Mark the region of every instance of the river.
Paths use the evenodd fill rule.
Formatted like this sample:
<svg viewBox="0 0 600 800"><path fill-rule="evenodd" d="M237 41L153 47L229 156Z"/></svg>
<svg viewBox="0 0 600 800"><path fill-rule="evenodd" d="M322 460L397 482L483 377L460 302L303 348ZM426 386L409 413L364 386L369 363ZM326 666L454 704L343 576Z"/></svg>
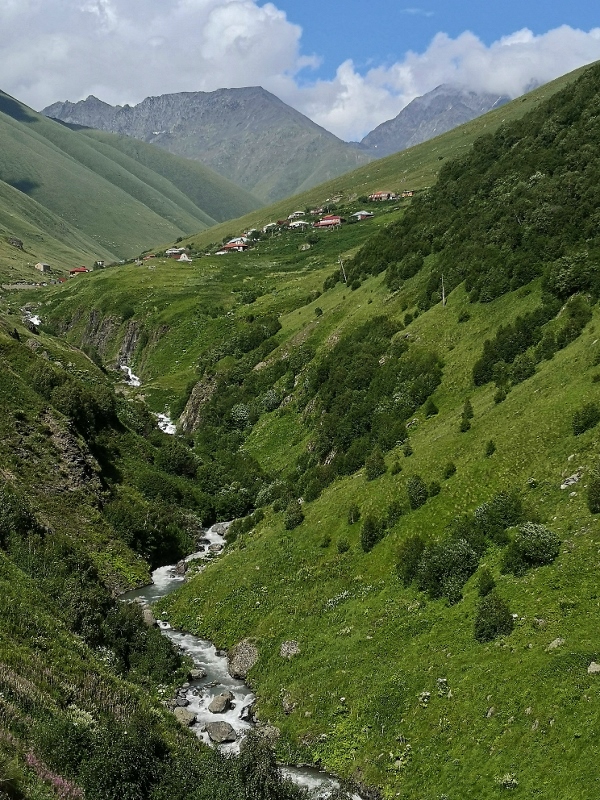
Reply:
<svg viewBox="0 0 600 800"><path fill-rule="evenodd" d="M179 650L192 658L196 669L204 671L206 676L198 680L191 680L178 696L186 702L186 709L195 715L196 721L191 727L198 737L208 744L212 744L205 728L206 724L223 721L231 725L236 734L236 741L218 745L222 752L237 753L244 736L253 726L248 711L255 699L255 695L243 681L232 678L229 674L227 655L217 649L213 643L190 634L174 630L167 621L158 619L157 623L162 633L170 639ZM169 594L182 584L185 579L173 565L157 568L152 574L153 584L122 595L122 601L135 601L144 606L150 606L159 599ZM283 766L281 773L310 792L311 798L327 798L332 790L340 785L332 775L308 767ZM202 540L202 550L185 558L186 562L209 559L219 553L225 545L224 535L227 523L218 523L207 531ZM228 691L233 695L232 707L222 713L211 713L207 708L216 696ZM353 795L353 800L362 800L358 795Z"/></svg>

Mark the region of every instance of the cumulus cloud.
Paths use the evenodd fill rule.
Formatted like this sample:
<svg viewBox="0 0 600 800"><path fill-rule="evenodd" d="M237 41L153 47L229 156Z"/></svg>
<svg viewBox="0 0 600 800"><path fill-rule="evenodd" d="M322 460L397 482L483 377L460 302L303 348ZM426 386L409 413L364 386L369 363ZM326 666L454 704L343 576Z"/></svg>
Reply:
<svg viewBox="0 0 600 800"><path fill-rule="evenodd" d="M488 46L472 33L466 32L454 39L443 33L438 33L423 53L408 52L402 60L392 64L373 68L361 75L350 60L340 66L333 81L319 81L296 97L292 95L295 105L309 115L317 122L343 138L360 137L381 122L394 117L413 99L445 83L455 84L476 91L517 97L535 85L542 84L592 61L600 59L600 27L587 32L563 26L538 36L526 29L513 33Z"/></svg>
<svg viewBox="0 0 600 800"><path fill-rule="evenodd" d="M344 139L358 139L385 120L393 117L411 100L443 83L454 83L479 91L518 96L534 83L542 83L600 57L600 28L586 32L563 26L538 36L524 28L488 46L470 31L453 38L439 32L424 52L407 52L400 60L361 70L349 59L341 63L331 79L315 79L311 70L319 65L318 56L302 52L302 32L273 1L260 4L261 0L1 0L0 5L0 87L37 109L61 99L79 100L91 93L112 104L137 103L146 96L174 92L261 85ZM429 14L426 8L410 7L402 9L405 14Z"/></svg>

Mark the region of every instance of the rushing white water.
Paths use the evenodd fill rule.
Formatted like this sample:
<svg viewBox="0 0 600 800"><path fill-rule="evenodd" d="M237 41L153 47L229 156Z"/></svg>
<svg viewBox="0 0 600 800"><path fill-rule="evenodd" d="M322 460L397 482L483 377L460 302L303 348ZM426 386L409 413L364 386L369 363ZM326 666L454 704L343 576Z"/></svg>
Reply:
<svg viewBox="0 0 600 800"><path fill-rule="evenodd" d="M26 309L21 309L23 310L24 318L28 321L32 323L33 325L37 326L41 325L41 318L36 314Z"/></svg>
<svg viewBox="0 0 600 800"><path fill-rule="evenodd" d="M128 365L121 365L121 370L127 373L127 384L134 387L138 387L141 386L141 382L140 378L133 373L131 369Z"/></svg>
<svg viewBox="0 0 600 800"><path fill-rule="evenodd" d="M204 678L191 681L185 692L186 708L197 717L192 729L201 740L212 745L205 728L208 723L222 721L230 724L236 733L236 741L219 745L221 751L227 753L238 753L244 735L253 727L247 712L255 700L255 696L243 681L232 678L229 673L227 655L219 652L211 642L173 629L167 620L157 620L158 627L181 651L192 658L195 668L207 672ZM152 574L153 584L130 592L121 598L125 601L135 601L147 606L176 589L186 579L176 564L156 569ZM307 790L313 800L325 800L339 784L333 776L309 767L283 766L281 770L283 775ZM224 535L229 523L217 523L204 533L201 542L203 548L184 559L187 564L216 556L225 545ZM221 714L214 714L207 709L214 697L229 690L233 695L232 707ZM362 800L358 795L353 795L353 800Z"/></svg>
<svg viewBox="0 0 600 800"><path fill-rule="evenodd" d="M164 413L160 413L155 415L157 417L159 429L165 433L173 436L176 432L176 426L167 414Z"/></svg>

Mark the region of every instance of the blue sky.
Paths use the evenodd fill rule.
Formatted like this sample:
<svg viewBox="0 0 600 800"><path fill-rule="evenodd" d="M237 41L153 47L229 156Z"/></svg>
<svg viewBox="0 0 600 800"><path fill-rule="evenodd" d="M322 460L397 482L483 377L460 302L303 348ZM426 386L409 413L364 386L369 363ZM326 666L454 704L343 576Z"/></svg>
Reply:
<svg viewBox="0 0 600 800"><path fill-rule="evenodd" d="M349 58L353 59L357 68L362 71L375 63L388 63L399 60L408 50L424 51L437 32L444 32L453 38L470 29L487 45L526 27L536 34L541 34L563 25L589 30L600 25L600 2L574 0L568 3L549 0L505 0L495 3L478 0L447 1L437 0L421 4L402 0L346 0L342 3L322 0L281 0L275 4L286 12L289 20L303 26L302 44L304 53L314 53L322 58L322 65L315 73L321 77L331 77L339 64Z"/></svg>
<svg viewBox="0 0 600 800"><path fill-rule="evenodd" d="M448 82L476 91L516 97L535 84L540 84L600 58L600 3L596 0L572 0L569 4L538 0L508 0L494 4L476 0L430 0L422 5L406 0L210 0L0 0L0 88L37 109L60 100L78 101L92 94L111 104L136 104L149 95L260 85L341 138L357 140L384 121L395 117L412 99Z"/></svg>

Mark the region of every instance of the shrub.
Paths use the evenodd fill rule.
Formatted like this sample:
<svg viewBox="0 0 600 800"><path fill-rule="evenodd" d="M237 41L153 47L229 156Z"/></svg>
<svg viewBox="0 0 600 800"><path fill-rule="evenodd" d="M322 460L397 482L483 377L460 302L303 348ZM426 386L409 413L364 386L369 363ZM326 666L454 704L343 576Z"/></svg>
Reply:
<svg viewBox="0 0 600 800"><path fill-rule="evenodd" d="M478 593L480 597L486 597L495 588L496 584L489 568L484 566L480 570L478 580Z"/></svg>
<svg viewBox="0 0 600 800"><path fill-rule="evenodd" d="M407 491L409 503L412 510L415 510L424 505L427 500L429 495L427 487L422 478L418 475L414 475L409 478L407 482Z"/></svg>
<svg viewBox="0 0 600 800"><path fill-rule="evenodd" d="M403 514L403 507L401 501L395 500L388 506L387 513L387 526L391 528L399 521Z"/></svg>
<svg viewBox="0 0 600 800"><path fill-rule="evenodd" d="M410 442L407 441L404 445L403 449L403 453L405 457L410 457L413 453L413 449L410 443Z"/></svg>
<svg viewBox="0 0 600 800"><path fill-rule="evenodd" d="M597 467L591 473L588 480L587 497L587 504L589 511L593 514L600 513L600 471Z"/></svg>
<svg viewBox="0 0 600 800"><path fill-rule="evenodd" d="M419 534L415 534L406 538L399 546L397 556L396 571L404 586L408 586L413 581L417 574L422 556L426 546L425 541Z"/></svg>
<svg viewBox="0 0 600 800"><path fill-rule="evenodd" d="M464 419L473 419L474 413L471 402L469 398L467 398L464 403L462 415Z"/></svg>
<svg viewBox="0 0 600 800"><path fill-rule="evenodd" d="M427 401L424 407L425 414L427 418L437 415L440 411L434 402L431 397Z"/></svg>
<svg viewBox="0 0 600 800"><path fill-rule="evenodd" d="M485 452L485 456L487 457L491 457L494 453L496 450L496 446L493 440L489 440L486 444Z"/></svg>
<svg viewBox="0 0 600 800"><path fill-rule="evenodd" d="M452 462L448 462L444 468L443 475L444 479L448 479L453 476L456 472L456 465Z"/></svg>
<svg viewBox="0 0 600 800"><path fill-rule="evenodd" d="M463 416L461 419L460 430L462 432L467 432L471 427L471 425L469 419Z"/></svg>
<svg viewBox="0 0 600 800"><path fill-rule="evenodd" d="M364 552L369 552L383 537L385 533L385 528L384 523L373 515L367 515L364 520L361 530L361 545Z"/></svg>
<svg viewBox="0 0 600 800"><path fill-rule="evenodd" d="M418 583L421 590L426 592L433 598L446 597L450 603L456 603L461 599L463 586L468 579L475 571L478 565L478 557L476 552L464 538L452 538L443 542L435 543L425 549L418 570Z"/></svg>
<svg viewBox="0 0 600 800"><path fill-rule="evenodd" d="M440 492L441 490L441 486L439 482L435 481L434 481L429 485L428 489L429 497L433 497L437 496Z"/></svg>
<svg viewBox="0 0 600 800"><path fill-rule="evenodd" d="M527 522L518 527L513 541L509 546L505 554L503 565L503 571L512 573L516 575L523 574L528 568L546 565L553 562L559 553L560 541L556 533L541 524Z"/></svg>
<svg viewBox="0 0 600 800"><path fill-rule="evenodd" d="M492 640L498 636L510 634L514 626L514 621L507 604L497 593L494 589L489 593L480 599L477 608L474 626L474 634L477 641L484 643Z"/></svg>
<svg viewBox="0 0 600 800"><path fill-rule="evenodd" d="M384 458L380 448L376 447L367 458L365 462L365 473L368 481L374 480L386 472L386 467Z"/></svg>
<svg viewBox="0 0 600 800"><path fill-rule="evenodd" d="M572 427L574 435L579 435L596 426L600 420L600 406L595 402L591 402L585 404L579 411L575 412L572 422Z"/></svg>
<svg viewBox="0 0 600 800"><path fill-rule="evenodd" d="M287 506L284 519L284 523L286 530L291 530L299 526L304 521L304 515L302 510L302 506L298 500L293 500Z"/></svg>
<svg viewBox="0 0 600 800"><path fill-rule="evenodd" d="M358 505L354 504L349 508L347 518L349 526L355 524L360 518L360 510Z"/></svg>
<svg viewBox="0 0 600 800"><path fill-rule="evenodd" d="M348 552L350 548L350 545L348 539L342 536L337 542L337 550L339 554L342 554Z"/></svg>
<svg viewBox="0 0 600 800"><path fill-rule="evenodd" d="M398 474L402 471L402 467L398 459L396 459L392 464L391 471L390 469L391 475L393 475L394 476Z"/></svg>

